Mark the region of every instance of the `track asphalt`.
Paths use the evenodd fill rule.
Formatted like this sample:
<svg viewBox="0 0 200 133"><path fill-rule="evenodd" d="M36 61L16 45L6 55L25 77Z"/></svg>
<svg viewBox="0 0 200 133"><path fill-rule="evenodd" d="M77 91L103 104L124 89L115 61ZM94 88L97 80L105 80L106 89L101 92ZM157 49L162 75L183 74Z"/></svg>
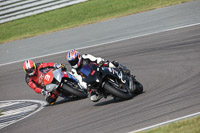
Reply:
<svg viewBox="0 0 200 133"><path fill-rule="evenodd" d="M58 103L54 106L46 107L39 112L23 120L2 129L1 128L1 133L13 132L18 133L27 132L32 133L41 132L45 133L49 132L53 133L56 132L61 133L65 132L74 133L81 132L94 133L123 133L146 127L169 120L198 112L199 112L200 108L199 100L200 102L200 72L199 68L200 64L200 25L190 27L156 34L118 42L107 45L79 50L82 53L90 53L111 60L117 60L132 70L138 80L144 85L145 93L142 94L127 101L115 101L111 98L103 99L97 103L93 103L88 99L64 101L62 99L58 99ZM32 90L28 88L24 81L24 73L21 67L21 62L13 65L1 66L0 69L0 88L1 92L0 96L0 100L16 99L34 99L43 100L43 96L35 94ZM65 53L57 55L51 56L35 60L36 62L45 61L64 62Z"/></svg>
<svg viewBox="0 0 200 133"><path fill-rule="evenodd" d="M200 64L200 25L196 25L175 30L129 39L108 44L79 50L82 53L88 53L111 60L116 60L125 65L129 68L140 82L144 84L145 93L142 94L127 101L115 101L111 98L103 99L97 103L93 103L87 99L77 100L77 99L65 101L60 98L55 106L49 106L37 113L23 120L2 129L1 128L1 133L13 132L18 133L35 133L39 132L46 133L64 132L69 133L85 132L90 133L123 133L132 131L153 125L159 123L194 113L199 112L200 108L199 104L200 98L199 81L200 83L200 72L199 68ZM24 73L22 69L22 61L8 65L4 65L0 66L0 101L9 100L31 99L36 100L44 100L42 96L37 94L27 87L24 81ZM36 62L48 62L50 61L62 63L66 63L65 58L66 52L54 55L35 59ZM158 11L159 12L167 11L181 7L190 10L188 5L194 7L200 2L198 1L152 11L150 13ZM14 43L26 41L26 39L13 42ZM197 13L200 9L193 8ZM123 39L123 37L119 37L118 40ZM84 29L86 27L80 27L80 29ZM100 23L108 23L109 21ZM3 57L7 58L7 56L0 56ZM50 36L54 34L49 34Z"/></svg>

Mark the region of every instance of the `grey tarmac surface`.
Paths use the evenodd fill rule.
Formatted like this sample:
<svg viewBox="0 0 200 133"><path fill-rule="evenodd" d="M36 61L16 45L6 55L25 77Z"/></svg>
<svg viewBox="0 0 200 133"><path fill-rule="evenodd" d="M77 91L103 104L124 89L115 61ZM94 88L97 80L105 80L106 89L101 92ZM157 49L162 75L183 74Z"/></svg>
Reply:
<svg viewBox="0 0 200 133"><path fill-rule="evenodd" d="M200 52L200 25L180 29L141 37L122 41L92 48L80 50L81 53L88 53L111 60L116 60L125 65L136 75L136 79L144 85L145 92L141 95L137 96L130 100L124 101L119 100L115 101L110 97L107 99L103 99L97 103L93 103L88 99L64 101L59 98L56 105L46 107L39 112L25 119L0 130L1 133L74 133L125 133L179 117L199 112L200 108ZM34 99L43 100L43 96L35 94L32 90L28 88L24 81L24 73L22 69L22 62L21 62L10 65L0 66L0 100L21 99ZM45 62L49 61L65 63L65 53L46 57L45 58L35 59L36 62L44 61Z"/></svg>
<svg viewBox="0 0 200 133"><path fill-rule="evenodd" d="M158 32L178 27L198 23L200 23L200 0L195 1L159 9L137 14L106 21L98 23L61 31L49 34L39 36L25 39L12 42L5 44L0 44L0 65L7 63L45 55L65 51L70 49L83 47L105 43L121 39L133 37L154 32Z"/></svg>

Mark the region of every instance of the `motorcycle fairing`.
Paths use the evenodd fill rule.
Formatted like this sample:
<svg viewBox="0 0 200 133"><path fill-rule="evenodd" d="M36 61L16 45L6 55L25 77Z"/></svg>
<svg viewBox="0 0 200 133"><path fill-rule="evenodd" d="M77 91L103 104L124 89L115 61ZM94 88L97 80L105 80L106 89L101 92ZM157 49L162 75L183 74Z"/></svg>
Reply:
<svg viewBox="0 0 200 133"><path fill-rule="evenodd" d="M59 69L57 69L53 71L54 78L59 82L61 82L63 75L61 68Z"/></svg>
<svg viewBox="0 0 200 133"><path fill-rule="evenodd" d="M44 80L44 85L50 84L53 80L54 77L53 70L49 71L46 75L45 73Z"/></svg>
<svg viewBox="0 0 200 133"><path fill-rule="evenodd" d="M124 74L123 75L122 71L120 71L116 68L104 67L101 69L106 70L107 70L108 73L110 73L110 75L114 75L120 79L122 83L124 83L125 85L126 81L126 78Z"/></svg>
<svg viewBox="0 0 200 133"><path fill-rule="evenodd" d="M58 87L58 85L54 84L48 84L46 87L46 91L50 92L54 92L52 91Z"/></svg>
<svg viewBox="0 0 200 133"><path fill-rule="evenodd" d="M79 82L78 79L77 79L70 73L68 73L69 78L75 81L75 82Z"/></svg>
<svg viewBox="0 0 200 133"><path fill-rule="evenodd" d="M57 70L52 71L54 70L49 71L46 75L45 73L44 82L44 83L46 86L46 90L49 92L53 91L53 90L58 88L60 82L61 82L63 75L62 70L60 69L55 69Z"/></svg>

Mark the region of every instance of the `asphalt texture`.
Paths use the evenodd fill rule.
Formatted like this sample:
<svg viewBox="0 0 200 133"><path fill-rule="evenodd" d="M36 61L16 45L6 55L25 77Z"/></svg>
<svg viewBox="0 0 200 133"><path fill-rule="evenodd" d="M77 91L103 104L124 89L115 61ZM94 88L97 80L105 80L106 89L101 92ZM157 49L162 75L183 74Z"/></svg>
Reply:
<svg viewBox="0 0 200 133"><path fill-rule="evenodd" d="M128 67L136 77L144 86L145 93L126 101L114 100L110 97L101 100L97 103L93 103L88 99L78 99L64 100L60 97L54 106L48 106L39 112L29 117L0 130L1 133L59 133L125 133L166 121L194 113L199 112L200 108L200 87L199 83L200 79L200 25L196 24L200 22L200 0L195 1L138 14L98 23L61 31L50 34L20 40L0 45L0 101L28 99L45 100L42 95L37 94L26 85L24 78L25 74L22 68L23 60L27 58L32 58L49 54L60 53L54 55L33 59L37 62L51 62L64 63L70 69L65 57L66 53L61 52L74 48L84 47L101 44L105 45L78 50L82 53L88 53L111 60L116 60ZM193 24L197 25L170 31L166 30ZM152 34L140 37L134 38L133 37L145 34ZM106 44L105 43L115 41L112 43Z"/></svg>
<svg viewBox="0 0 200 133"><path fill-rule="evenodd" d="M52 33L25 39L3 44L0 44L0 66L3 64L13 62L18 62L19 60L23 60L40 56L62 52L71 49L89 46L101 44L122 39L124 39L151 33L156 32L164 31L170 29L193 24L200 23L200 0L195 1L181 4L159 9L141 13L119 18L101 22L95 24L91 24L79 27Z"/></svg>
<svg viewBox="0 0 200 133"><path fill-rule="evenodd" d="M114 100L110 97L101 100L97 103L91 102L88 98L80 100L78 99L66 100L58 99L57 103L53 106L48 106L39 112L25 119L0 130L3 133L56 133L124 133L132 131L176 118L194 113L199 112L200 108L200 52L200 25L164 32L145 36L126 40L95 47L79 50L82 53L88 53L111 60L115 60L127 66L132 72L132 74L136 75L136 79L144 85L144 93L126 101L118 100ZM0 67L0 100L21 99L33 99L44 100L42 95L36 94L24 82L24 74L21 62L10 65L5 65ZM65 60L66 53L50 56L34 60L37 62L47 62L51 61L55 62L66 63L68 68L69 67Z"/></svg>

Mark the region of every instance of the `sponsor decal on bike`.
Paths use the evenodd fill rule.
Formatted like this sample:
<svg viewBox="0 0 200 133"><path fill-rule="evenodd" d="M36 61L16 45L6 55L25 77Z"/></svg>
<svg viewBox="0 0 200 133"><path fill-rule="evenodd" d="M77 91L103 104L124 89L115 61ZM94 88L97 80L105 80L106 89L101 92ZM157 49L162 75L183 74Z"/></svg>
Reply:
<svg viewBox="0 0 200 133"><path fill-rule="evenodd" d="M73 79L74 81L79 82L72 74L68 73L69 74L69 78Z"/></svg>
<svg viewBox="0 0 200 133"><path fill-rule="evenodd" d="M109 71L110 72L117 75L119 78L120 80L121 78L122 83L126 83L126 80L123 80L123 75L121 71L119 72L114 69L109 67L108 69Z"/></svg>

